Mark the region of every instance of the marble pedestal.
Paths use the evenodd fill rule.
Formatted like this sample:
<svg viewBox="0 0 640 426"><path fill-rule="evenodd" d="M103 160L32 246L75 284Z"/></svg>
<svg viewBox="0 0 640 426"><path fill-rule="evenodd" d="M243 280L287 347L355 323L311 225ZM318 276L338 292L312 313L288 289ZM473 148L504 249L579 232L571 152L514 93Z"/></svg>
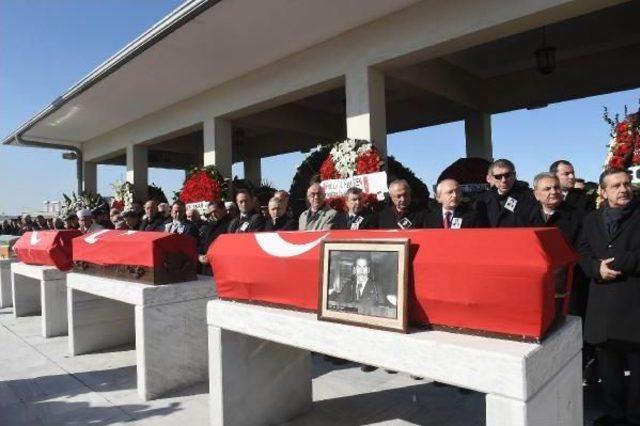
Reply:
<svg viewBox="0 0 640 426"><path fill-rule="evenodd" d="M208 303L210 387L210 412L212 425L258 425L284 422L310 409L312 405L310 363L310 351L326 354L360 363L398 371L481 392L486 394L486 423L491 426L577 426L583 424L581 353L582 338L580 320L571 316L541 344L535 344L436 331L420 331L404 334L320 321L313 314L219 300Z"/></svg>
<svg viewBox="0 0 640 426"><path fill-rule="evenodd" d="M9 307L13 306L12 295L12 287L11 268L11 264L18 262L18 259L0 259L0 308Z"/></svg>
<svg viewBox="0 0 640 426"><path fill-rule="evenodd" d="M19 262L11 263L13 309L15 317L41 314L42 320L42 333L44 337L67 335L67 309L66 286L66 272L63 272L52 266L43 266L29 265Z"/></svg>
<svg viewBox="0 0 640 426"><path fill-rule="evenodd" d="M67 276L68 290L69 351L73 356L117 346L135 341L137 364L137 387L139 396L145 400L153 399L168 391L185 387L194 383L206 381L208 364L206 322L206 302L215 297L215 285L211 277L199 276L197 281L157 286L74 273Z"/></svg>

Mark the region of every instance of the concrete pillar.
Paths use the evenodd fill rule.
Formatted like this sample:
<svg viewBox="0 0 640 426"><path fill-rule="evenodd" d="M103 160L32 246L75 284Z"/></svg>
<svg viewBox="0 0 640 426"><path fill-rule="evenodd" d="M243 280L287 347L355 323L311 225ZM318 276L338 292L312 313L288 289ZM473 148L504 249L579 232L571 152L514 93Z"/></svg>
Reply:
<svg viewBox="0 0 640 426"><path fill-rule="evenodd" d="M351 139L363 139L372 141L384 157L386 157L387 149L385 93L385 82L383 74L374 69L363 66L346 73L346 119L347 137Z"/></svg>
<svg viewBox="0 0 640 426"><path fill-rule="evenodd" d="M255 187L259 187L262 181L261 176L261 158L257 157L248 157L244 159L244 175L245 179L250 181Z"/></svg>
<svg viewBox="0 0 640 426"><path fill-rule="evenodd" d="M490 161L493 159L491 128L491 115L483 112L475 112L468 116L465 120L466 150L467 157L476 157L483 158Z"/></svg>
<svg viewBox="0 0 640 426"><path fill-rule="evenodd" d="M97 163L87 161L83 161L83 192L97 193Z"/></svg>
<svg viewBox="0 0 640 426"><path fill-rule="evenodd" d="M222 118L211 118L203 122L204 165L215 165L222 175L226 178L232 178L232 125L230 121Z"/></svg>
<svg viewBox="0 0 640 426"><path fill-rule="evenodd" d="M136 145L128 145L126 151L126 163L127 169L126 176L126 180L134 185L135 193L137 199L143 202L147 200L148 194L148 151L147 147Z"/></svg>

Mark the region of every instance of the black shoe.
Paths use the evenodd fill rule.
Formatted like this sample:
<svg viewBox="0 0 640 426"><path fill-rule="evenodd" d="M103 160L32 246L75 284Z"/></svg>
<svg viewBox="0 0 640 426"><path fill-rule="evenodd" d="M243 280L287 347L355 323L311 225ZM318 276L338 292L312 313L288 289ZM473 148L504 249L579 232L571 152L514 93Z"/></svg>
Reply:
<svg viewBox="0 0 640 426"><path fill-rule="evenodd" d="M418 381L423 380L423 377L416 376L414 375L410 375L410 376L413 380L417 380Z"/></svg>
<svg viewBox="0 0 640 426"><path fill-rule="evenodd" d="M372 366L368 365L361 365L360 368L362 372L367 372L365 373L371 372L377 370L377 367Z"/></svg>
<svg viewBox="0 0 640 426"><path fill-rule="evenodd" d="M393 370L385 369L385 371L389 374L397 374L398 372Z"/></svg>
<svg viewBox="0 0 640 426"><path fill-rule="evenodd" d="M596 419L593 424L599 426L611 426L626 425L628 424L625 419L621 419L612 417L608 415L603 415Z"/></svg>

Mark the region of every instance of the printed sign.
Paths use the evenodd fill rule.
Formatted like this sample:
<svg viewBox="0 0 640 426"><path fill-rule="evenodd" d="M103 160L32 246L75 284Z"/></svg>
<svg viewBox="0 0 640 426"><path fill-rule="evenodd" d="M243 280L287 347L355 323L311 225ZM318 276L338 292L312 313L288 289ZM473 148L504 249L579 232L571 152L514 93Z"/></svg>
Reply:
<svg viewBox="0 0 640 426"><path fill-rule="evenodd" d="M202 202L188 203L186 205L186 210L195 209L202 215L206 214L209 203L208 201L200 201Z"/></svg>
<svg viewBox="0 0 640 426"><path fill-rule="evenodd" d="M356 187L362 189L364 193L371 194L377 194L379 199L384 199L384 193L388 192L387 183L387 176L386 172L377 172L372 174L359 175L344 179L334 179L322 181L320 184L324 189L328 198L343 196L348 189L352 187Z"/></svg>

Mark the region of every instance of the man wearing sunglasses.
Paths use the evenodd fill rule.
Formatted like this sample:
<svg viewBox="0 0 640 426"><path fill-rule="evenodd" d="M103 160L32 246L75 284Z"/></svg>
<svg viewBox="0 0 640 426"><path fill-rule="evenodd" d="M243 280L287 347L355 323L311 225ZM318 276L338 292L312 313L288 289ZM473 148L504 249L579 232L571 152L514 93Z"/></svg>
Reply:
<svg viewBox="0 0 640 426"><path fill-rule="evenodd" d="M489 227L513 227L526 226L531 210L535 207L535 200L531 191L526 184L516 181L516 170L512 162L506 159L497 159L488 167L487 182L491 185L491 189L479 195L475 203L475 208L480 222L487 223Z"/></svg>

